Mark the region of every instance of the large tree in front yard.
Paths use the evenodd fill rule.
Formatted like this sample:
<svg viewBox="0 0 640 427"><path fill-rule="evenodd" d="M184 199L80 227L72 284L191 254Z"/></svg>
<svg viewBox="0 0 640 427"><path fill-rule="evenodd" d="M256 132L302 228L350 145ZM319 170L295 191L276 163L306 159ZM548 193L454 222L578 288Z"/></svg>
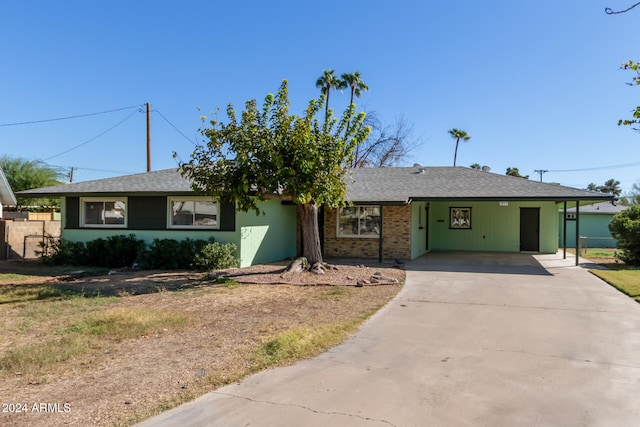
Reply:
<svg viewBox="0 0 640 427"><path fill-rule="evenodd" d="M346 170L351 162L355 146L367 138L370 129L364 125L365 113L356 113L354 104L350 105L340 118L333 117L332 110L327 110L326 120L318 120L317 115L325 104L324 98L311 100L302 116L289 114L288 86L285 79L275 96L271 94L267 95L261 110L255 100L247 101L239 119L231 104L227 109L227 123L211 120L211 127L201 131L207 140L206 145L197 146L188 162L180 162L180 169L183 175L192 181L194 190L223 201L234 202L240 210L261 213L259 202L277 196L287 198L296 204L302 232L303 254L311 265L322 261L319 236L318 208L323 205L334 207L343 203L346 191Z"/></svg>

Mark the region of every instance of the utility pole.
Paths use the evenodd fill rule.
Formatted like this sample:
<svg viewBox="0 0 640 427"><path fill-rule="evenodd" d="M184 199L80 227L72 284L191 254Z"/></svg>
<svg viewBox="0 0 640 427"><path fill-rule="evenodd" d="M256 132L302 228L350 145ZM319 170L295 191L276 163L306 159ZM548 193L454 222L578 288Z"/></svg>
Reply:
<svg viewBox="0 0 640 427"><path fill-rule="evenodd" d="M151 172L151 150L150 127L150 103L146 103L146 142L147 164L147 172Z"/></svg>
<svg viewBox="0 0 640 427"><path fill-rule="evenodd" d="M547 172L549 171L547 170L534 170L535 173L539 173L540 177L540 182L542 182L542 175Z"/></svg>
<svg viewBox="0 0 640 427"><path fill-rule="evenodd" d="M71 167L69 173L68 172L69 182L71 183L73 182L73 178L74 170L76 169L75 167Z"/></svg>

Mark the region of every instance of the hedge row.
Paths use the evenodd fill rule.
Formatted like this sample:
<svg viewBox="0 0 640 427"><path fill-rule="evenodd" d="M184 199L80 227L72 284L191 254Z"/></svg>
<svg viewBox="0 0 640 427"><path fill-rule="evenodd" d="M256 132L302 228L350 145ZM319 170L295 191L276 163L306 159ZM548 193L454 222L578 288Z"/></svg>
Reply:
<svg viewBox="0 0 640 427"><path fill-rule="evenodd" d="M172 239L154 239L152 243L147 246L144 241L137 239L134 234L99 238L85 243L68 241L64 239L48 236L40 254L43 261L48 264L55 265L71 265L115 268L135 266L142 269L194 269L202 271L208 271L238 266L237 247L231 243L226 244L215 242L213 238L206 240L196 239L187 239L180 241Z"/></svg>

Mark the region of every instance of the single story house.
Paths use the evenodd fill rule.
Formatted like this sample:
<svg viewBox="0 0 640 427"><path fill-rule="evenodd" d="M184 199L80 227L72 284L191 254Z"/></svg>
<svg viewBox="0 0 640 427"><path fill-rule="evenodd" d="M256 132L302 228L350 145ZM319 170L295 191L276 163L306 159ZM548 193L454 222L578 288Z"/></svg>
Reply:
<svg viewBox="0 0 640 427"><path fill-rule="evenodd" d="M3 207L7 205L16 205L17 203L15 196L11 188L2 168L0 168L0 218L3 218Z"/></svg>
<svg viewBox="0 0 640 427"><path fill-rule="evenodd" d="M616 248L617 242L610 232L608 226L616 213L626 210L629 206L615 204L611 201L607 201L579 207L580 221L580 245L585 248L589 247L594 248ZM566 216L563 208L559 212L560 218L559 241L561 242L563 238L565 229L564 224L563 217L566 218L567 247L576 248L576 232L575 232L577 213L575 207L566 209Z"/></svg>
<svg viewBox="0 0 640 427"><path fill-rule="evenodd" d="M612 199L609 195L462 167L415 167L367 168L351 169L346 176L348 205L341 208L327 208L320 211L321 240L324 256L411 260L431 251L557 252L559 227L558 210L563 207ZM117 234L133 234L149 243L155 238L207 238L212 235L217 241L234 243L239 247L241 267L294 257L298 246L296 210L289 202L273 199L260 205L266 215L237 211L233 204L220 203L194 193L189 183L175 168L132 175L23 191L17 195L32 197L61 197L62 238L72 241L86 241Z"/></svg>

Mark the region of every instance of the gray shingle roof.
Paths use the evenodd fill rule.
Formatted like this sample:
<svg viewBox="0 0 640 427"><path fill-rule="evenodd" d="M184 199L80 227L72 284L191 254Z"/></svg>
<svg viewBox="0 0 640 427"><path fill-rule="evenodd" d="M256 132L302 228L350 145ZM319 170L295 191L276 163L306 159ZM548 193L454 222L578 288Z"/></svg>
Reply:
<svg viewBox="0 0 640 427"><path fill-rule="evenodd" d="M612 215L619 212L623 211L629 208L629 206L622 205L618 204L613 204L610 202L602 202L590 205L580 206L579 210L581 215L585 213L592 214L607 214ZM576 207L566 209L568 213L576 213ZM560 212L564 212L561 209Z"/></svg>
<svg viewBox="0 0 640 427"><path fill-rule="evenodd" d="M400 168L370 168L354 169L348 181L347 199L353 202L405 203L411 200L521 200L604 200L612 198L604 194L526 179L492 173L464 167L402 167Z"/></svg>
<svg viewBox="0 0 640 427"><path fill-rule="evenodd" d="M607 200L612 197L600 193L487 172L463 167L401 167L397 168L366 168L352 169L347 177L347 200L356 203L407 203L413 200L554 200ZM99 180L82 182L19 192L22 196L49 196L137 194L192 194L189 182L180 175L176 168Z"/></svg>
<svg viewBox="0 0 640 427"><path fill-rule="evenodd" d="M156 171L97 180L72 183L18 192L20 196L64 196L98 194L102 195L113 194L191 194L192 190L189 181L182 177L176 169L167 169Z"/></svg>

